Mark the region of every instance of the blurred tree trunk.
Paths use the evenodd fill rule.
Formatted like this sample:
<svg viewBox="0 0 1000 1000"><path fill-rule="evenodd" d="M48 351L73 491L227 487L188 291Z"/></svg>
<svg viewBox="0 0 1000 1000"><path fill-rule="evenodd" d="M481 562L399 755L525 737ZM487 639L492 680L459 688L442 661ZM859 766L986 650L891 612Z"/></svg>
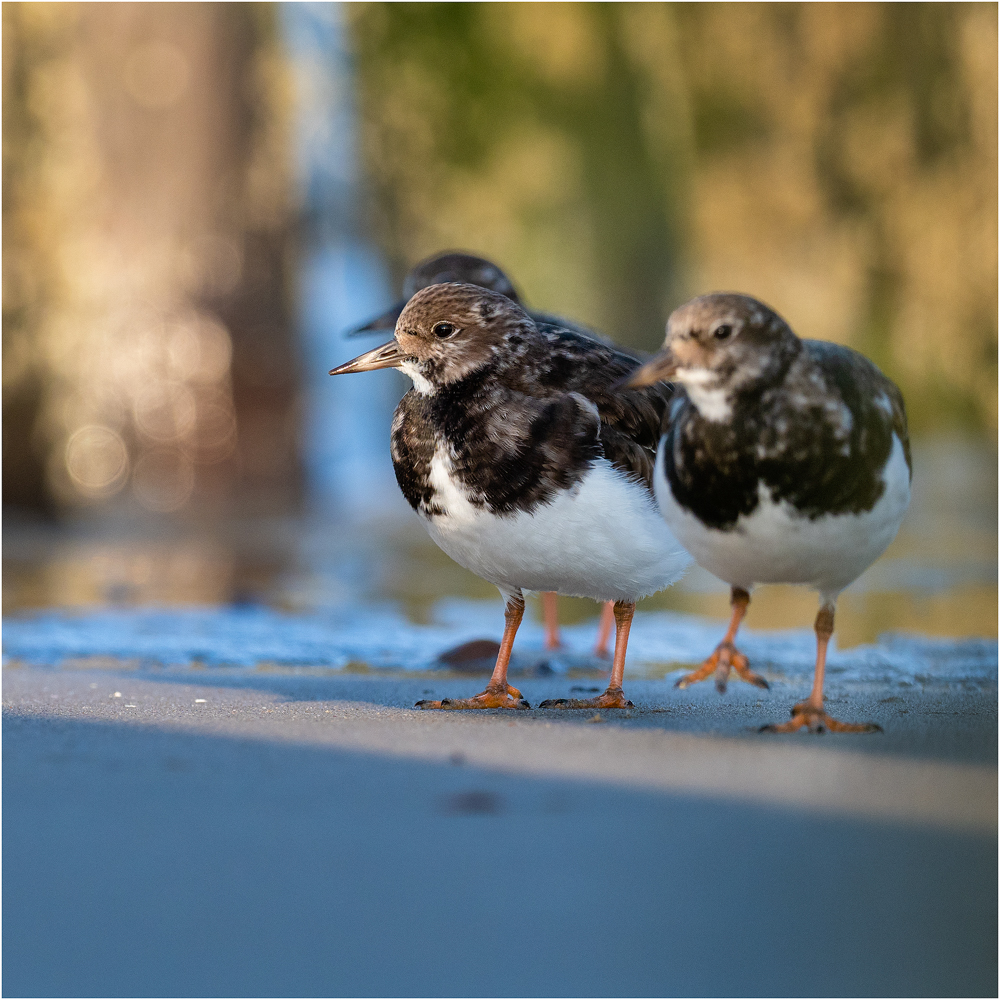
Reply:
<svg viewBox="0 0 1000 1000"><path fill-rule="evenodd" d="M290 103L269 4L4 4L4 502L39 509L128 496L155 512L175 511L207 501L275 508L297 501L300 485L294 415L297 377L290 319L289 242L291 213L287 131Z"/></svg>

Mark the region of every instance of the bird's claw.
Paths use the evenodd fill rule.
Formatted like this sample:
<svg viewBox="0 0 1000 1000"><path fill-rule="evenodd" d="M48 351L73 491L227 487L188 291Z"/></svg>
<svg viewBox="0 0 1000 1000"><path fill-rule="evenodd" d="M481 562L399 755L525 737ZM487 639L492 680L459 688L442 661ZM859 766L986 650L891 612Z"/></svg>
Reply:
<svg viewBox="0 0 1000 1000"><path fill-rule="evenodd" d="M721 694L725 693L731 671L735 671L741 679L755 686L769 690L769 683L761 676L750 670L748 658L743 654L730 642L722 642L698 669L679 678L675 683L675 688L683 689L714 674L716 690Z"/></svg>
<svg viewBox="0 0 1000 1000"><path fill-rule="evenodd" d="M621 688L609 689L599 696L591 699L547 699L537 707L542 708L566 710L571 709L625 709L634 707L633 703L625 698Z"/></svg>
<svg viewBox="0 0 1000 1000"><path fill-rule="evenodd" d="M802 728L807 728L810 733L838 732L865 733L883 732L882 727L874 723L844 723L829 716L823 709L805 702L794 705L791 711L791 719L785 723L760 726L759 732L784 733L795 732Z"/></svg>
<svg viewBox="0 0 1000 1000"><path fill-rule="evenodd" d="M437 701L427 699L416 702L415 707L424 710L462 710L495 709L528 710L531 706L522 696L519 690L508 685L502 687L488 688L483 692L471 698L465 699L452 699L448 698Z"/></svg>

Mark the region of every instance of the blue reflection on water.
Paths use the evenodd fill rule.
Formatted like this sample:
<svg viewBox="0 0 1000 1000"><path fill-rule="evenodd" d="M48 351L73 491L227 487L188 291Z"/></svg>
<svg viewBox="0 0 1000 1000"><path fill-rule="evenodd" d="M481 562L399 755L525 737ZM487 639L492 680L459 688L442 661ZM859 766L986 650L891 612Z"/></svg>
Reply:
<svg viewBox="0 0 1000 1000"><path fill-rule="evenodd" d="M322 613L288 615L266 607L105 609L81 615L55 611L5 620L5 658L58 666L62 661L95 656L149 664L253 667L261 662L286 667L345 667L353 661L375 668L422 670L442 665L436 660L444 649L495 632L500 609L498 603L452 599L439 602L433 621L423 626L406 621L391 604L346 603ZM977 686L997 682L997 643L988 639L953 639L887 634L877 642L839 651L833 642L828 662L828 679L907 686ZM636 616L629 643L628 676L636 676L698 662L719 638L719 624L696 616L670 612L648 612ZM770 679L811 677L815 640L811 628L773 632L743 631L741 647ZM548 672L557 674L584 667L606 671L608 663L592 657L593 623L565 627L565 648L556 654L542 651L542 625L528 621L520 631L512 667L521 668L544 660Z"/></svg>
<svg viewBox="0 0 1000 1000"><path fill-rule="evenodd" d="M402 378L392 371L331 379L328 369L373 346L376 339L345 340L344 332L384 308L392 301L386 269L376 249L363 238L358 209L361 197L353 71L340 4L293 3L279 5L283 37L293 67L296 95L295 138L296 171L302 215L298 294L298 318L305 370L303 374L303 432L307 482L312 499L325 512L352 519L401 509L389 459L388 438L392 410L403 389Z"/></svg>

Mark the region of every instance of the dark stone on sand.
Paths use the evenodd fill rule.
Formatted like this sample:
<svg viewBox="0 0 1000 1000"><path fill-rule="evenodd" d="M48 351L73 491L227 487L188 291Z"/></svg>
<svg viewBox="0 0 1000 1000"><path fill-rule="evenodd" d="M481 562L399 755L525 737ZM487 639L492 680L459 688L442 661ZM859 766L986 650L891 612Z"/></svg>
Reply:
<svg viewBox="0 0 1000 1000"><path fill-rule="evenodd" d="M499 650L499 643L493 640L480 639L469 641L440 653L432 667L467 675L489 675L493 671ZM547 657L536 659L530 655L526 658L515 653L512 657L508 671L508 677L515 678L553 676L555 672Z"/></svg>
<svg viewBox="0 0 1000 1000"><path fill-rule="evenodd" d="M445 651L438 656L436 665L442 668L465 674L490 674L494 668L499 650L499 643L493 640L479 639L469 641Z"/></svg>

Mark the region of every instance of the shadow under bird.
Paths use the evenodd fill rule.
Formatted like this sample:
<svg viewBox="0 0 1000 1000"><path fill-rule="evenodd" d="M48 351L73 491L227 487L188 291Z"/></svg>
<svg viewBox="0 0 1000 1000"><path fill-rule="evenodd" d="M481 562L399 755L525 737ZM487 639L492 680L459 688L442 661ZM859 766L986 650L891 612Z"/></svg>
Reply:
<svg viewBox="0 0 1000 1000"><path fill-rule="evenodd" d="M400 488L436 543L454 560L497 586L505 601L505 628L495 668L486 690L472 698L418 702L425 709L530 708L506 677L510 653L524 610L523 590L546 591L613 602L617 636L608 691L594 699L557 699L540 707L569 708L630 708L622 689L627 640L636 601L677 581L691 560L657 511L651 487L656 447L673 389L658 382L637 393L618 392L614 387L635 371L639 361L586 337L550 341L521 306L501 294L469 284L445 282L414 293L397 320L394 340L330 371L336 375L396 366L414 381L395 412L391 436L392 461Z"/></svg>
<svg viewBox="0 0 1000 1000"><path fill-rule="evenodd" d="M731 669L752 683L767 687L733 644L755 583L799 583L818 591L820 606L815 622L817 645L814 684L808 700L794 706L790 722L763 728L784 733L806 727L813 731L872 732L879 726L839 722L825 713L823 695L825 663L839 593L881 555L897 533L910 499L911 459L903 399L897 387L860 353L831 343L799 339L784 320L766 305L746 295L717 293L695 298L670 315L664 350L630 377L629 386L644 387L668 379L679 388L658 452L654 479L656 496L663 518L700 565L730 584L733 612L727 635L701 668L677 681L680 688L714 675L721 692Z"/></svg>
<svg viewBox="0 0 1000 1000"><path fill-rule="evenodd" d="M392 332L399 316L409 300L417 291L434 284L454 282L476 285L496 292L522 306L549 342L554 345L567 341L594 340L614 348L624 354L629 354L611 343L592 330L560 317L526 308L513 283L501 268L490 260L461 251L448 251L425 259L412 267L403 281L403 299L375 318L350 332L347 336L356 336L381 331ZM545 649L550 650L561 648L556 597L553 592L542 592L541 597L545 630ZM608 656L608 642L614 622L612 602L603 605L594 655L604 657Z"/></svg>

